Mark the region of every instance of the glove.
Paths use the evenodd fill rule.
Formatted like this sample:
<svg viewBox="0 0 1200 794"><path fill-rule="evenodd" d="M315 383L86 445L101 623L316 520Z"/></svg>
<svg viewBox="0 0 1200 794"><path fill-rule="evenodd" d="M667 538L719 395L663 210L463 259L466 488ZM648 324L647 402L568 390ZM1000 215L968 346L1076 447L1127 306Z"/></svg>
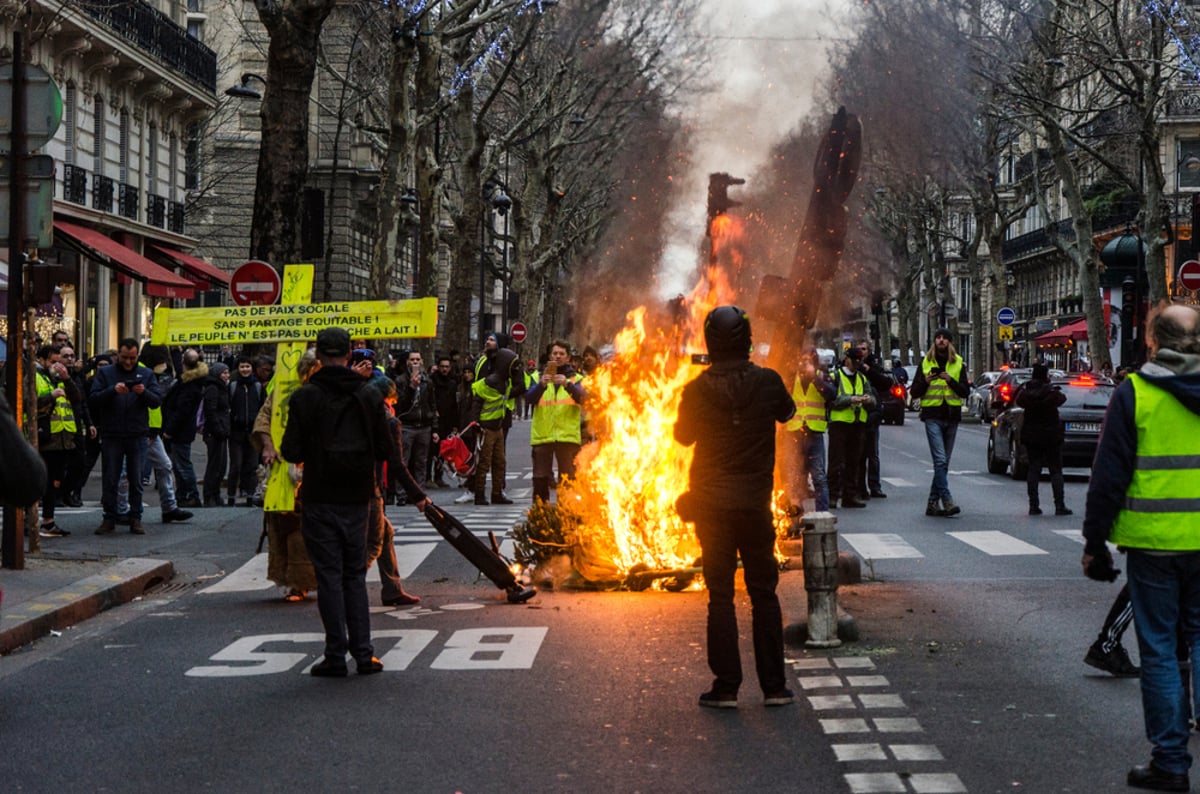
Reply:
<svg viewBox="0 0 1200 794"><path fill-rule="evenodd" d="M1116 580L1121 571L1113 567L1113 558L1106 548L1103 553L1092 556L1086 562L1084 570L1086 576L1091 579L1104 582L1111 582Z"/></svg>

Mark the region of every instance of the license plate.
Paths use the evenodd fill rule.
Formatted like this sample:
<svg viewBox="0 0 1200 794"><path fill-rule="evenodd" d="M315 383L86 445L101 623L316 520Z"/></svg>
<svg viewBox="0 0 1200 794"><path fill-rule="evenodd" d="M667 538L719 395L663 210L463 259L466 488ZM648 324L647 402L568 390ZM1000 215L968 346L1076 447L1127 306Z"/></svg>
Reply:
<svg viewBox="0 0 1200 794"><path fill-rule="evenodd" d="M1100 433L1100 423L1088 422L1067 422L1065 429L1068 431L1094 433Z"/></svg>

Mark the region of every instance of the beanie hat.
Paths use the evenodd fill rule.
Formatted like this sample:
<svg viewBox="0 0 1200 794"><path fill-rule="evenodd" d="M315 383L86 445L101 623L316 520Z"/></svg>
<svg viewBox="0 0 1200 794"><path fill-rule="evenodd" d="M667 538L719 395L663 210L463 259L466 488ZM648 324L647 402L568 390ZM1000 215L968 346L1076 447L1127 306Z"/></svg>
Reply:
<svg viewBox="0 0 1200 794"><path fill-rule="evenodd" d="M1043 381L1048 381L1049 372L1047 365L1041 363L1033 365L1032 372L1032 379Z"/></svg>
<svg viewBox="0 0 1200 794"><path fill-rule="evenodd" d="M934 339L940 336L944 337L953 342L953 336L949 328L938 328L934 334Z"/></svg>

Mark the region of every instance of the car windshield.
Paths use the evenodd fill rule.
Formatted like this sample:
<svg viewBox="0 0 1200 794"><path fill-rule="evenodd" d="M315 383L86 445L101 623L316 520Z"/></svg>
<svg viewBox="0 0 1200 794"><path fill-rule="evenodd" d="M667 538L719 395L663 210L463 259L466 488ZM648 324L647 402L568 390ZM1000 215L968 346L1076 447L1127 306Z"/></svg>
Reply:
<svg viewBox="0 0 1200 794"><path fill-rule="evenodd" d="M1113 386L1106 384L1099 384L1092 386L1075 386L1063 384L1061 388L1067 400L1061 408L1105 410L1113 392Z"/></svg>

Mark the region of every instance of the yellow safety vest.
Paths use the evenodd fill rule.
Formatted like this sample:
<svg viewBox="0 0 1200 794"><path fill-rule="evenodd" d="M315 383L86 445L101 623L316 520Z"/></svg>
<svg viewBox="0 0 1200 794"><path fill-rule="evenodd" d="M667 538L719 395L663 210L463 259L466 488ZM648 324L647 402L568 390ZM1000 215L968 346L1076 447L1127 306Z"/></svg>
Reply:
<svg viewBox="0 0 1200 794"><path fill-rule="evenodd" d="M1167 392L1135 373L1129 376L1135 392L1135 420L1137 439L1135 471L1125 497L1125 505L1118 515L1109 539L1116 545L1132 548L1171 551L1200 551L1200 418Z"/></svg>
<svg viewBox="0 0 1200 794"><path fill-rule="evenodd" d="M785 427L787 431L795 432L805 428L813 432L822 433L827 430L826 405L824 398L817 388L815 379L808 384L807 388L803 388L801 378L797 376L793 386L792 397L796 407L796 413L793 419L786 423Z"/></svg>
<svg viewBox="0 0 1200 794"><path fill-rule="evenodd" d="M62 433L76 434L77 430L73 409L69 400L64 396L55 397L54 402L49 414L50 426L50 431L53 436ZM36 372L37 393L40 398L53 393L54 387L49 378L41 372Z"/></svg>
<svg viewBox="0 0 1200 794"><path fill-rule="evenodd" d="M581 405L575 402L565 386L560 387L550 383L546 388L534 409L531 430L531 445L537 445L558 442L581 444L581 432L582 410ZM582 377L576 374L568 382L575 383L582 381Z"/></svg>
<svg viewBox="0 0 1200 794"><path fill-rule="evenodd" d="M928 389L924 396L920 398L922 407L945 404L952 407L960 407L962 403L962 398L953 392L949 384L942 380L928 380L930 371L935 362L931 362L927 357L922 359L921 368L922 374L926 376L928 383ZM953 380L960 380L963 368L963 362L960 356L948 362L945 370Z"/></svg>
<svg viewBox="0 0 1200 794"><path fill-rule="evenodd" d="M844 394L859 396L865 394L866 378L862 373L855 373L853 380L845 374L844 369L839 366L836 371L839 387L839 395ZM839 409L831 409L829 413L829 421L847 423L866 423L868 411L862 405L852 406Z"/></svg>

